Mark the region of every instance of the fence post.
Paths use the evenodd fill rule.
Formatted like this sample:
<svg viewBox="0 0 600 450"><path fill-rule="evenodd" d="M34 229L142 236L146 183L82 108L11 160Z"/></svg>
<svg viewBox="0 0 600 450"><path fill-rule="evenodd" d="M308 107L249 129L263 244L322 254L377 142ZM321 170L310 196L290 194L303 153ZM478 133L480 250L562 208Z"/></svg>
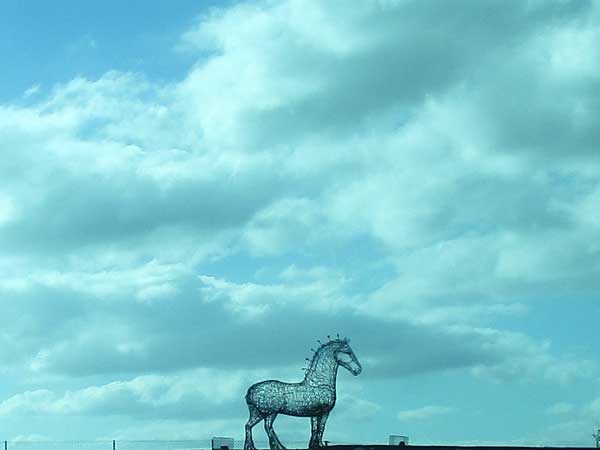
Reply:
<svg viewBox="0 0 600 450"><path fill-rule="evenodd" d="M4 450L7 450L7 442L5 439L4 444Z"/></svg>
<svg viewBox="0 0 600 450"><path fill-rule="evenodd" d="M116 446L115 440L113 438L112 445L112 450L115 450Z"/></svg>

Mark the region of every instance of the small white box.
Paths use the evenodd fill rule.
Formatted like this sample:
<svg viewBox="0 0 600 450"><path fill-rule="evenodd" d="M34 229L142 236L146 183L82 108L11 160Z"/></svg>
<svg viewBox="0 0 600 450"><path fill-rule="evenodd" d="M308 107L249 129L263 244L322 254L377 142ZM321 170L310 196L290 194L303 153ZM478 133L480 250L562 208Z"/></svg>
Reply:
<svg viewBox="0 0 600 450"><path fill-rule="evenodd" d="M213 450L219 450L226 449L233 450L234 448L234 440L233 438L225 437L213 437L211 441Z"/></svg>
<svg viewBox="0 0 600 450"><path fill-rule="evenodd" d="M408 436L402 435L389 435L389 445L392 446L403 446L408 445L409 440Z"/></svg>

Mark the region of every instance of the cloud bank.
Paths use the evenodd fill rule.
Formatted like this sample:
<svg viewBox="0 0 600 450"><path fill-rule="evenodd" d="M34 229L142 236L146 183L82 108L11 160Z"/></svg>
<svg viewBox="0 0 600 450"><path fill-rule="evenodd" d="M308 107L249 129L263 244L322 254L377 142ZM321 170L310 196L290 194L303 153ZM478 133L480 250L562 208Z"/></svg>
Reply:
<svg viewBox="0 0 600 450"><path fill-rule="evenodd" d="M600 284L598 209L600 164L595 154L600 139L598 73L600 66L598 8L590 2L428 2L368 1L349 9L339 2L290 1L244 2L211 11L181 35L180 50L199 54L196 64L177 82L161 83L144 74L112 71L97 79L76 78L45 91L28 91L21 103L0 105L0 306L6 325L1 336L2 373L38 383L46 377L83 380L102 375L103 383L75 390L29 389L4 399L0 414L121 414L162 419L188 413L204 419L203 402L211 396L200 389L203 377L218 378L237 395L248 371L298 369L314 338L337 332L351 336L372 380L462 370L472 376L503 380L548 381L564 385L596 374L597 361L557 352L550 341L502 326L502 321L532 316L540 303L587 299L593 307ZM404 418L419 418L451 410L428 406L399 414Z"/></svg>

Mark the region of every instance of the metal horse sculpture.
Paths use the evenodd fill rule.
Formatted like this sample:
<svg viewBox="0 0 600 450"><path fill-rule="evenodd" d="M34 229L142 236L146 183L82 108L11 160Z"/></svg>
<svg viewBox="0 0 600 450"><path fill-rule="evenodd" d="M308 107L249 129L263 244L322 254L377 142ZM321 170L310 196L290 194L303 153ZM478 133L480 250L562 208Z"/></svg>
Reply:
<svg viewBox="0 0 600 450"><path fill-rule="evenodd" d="M245 427L245 450L255 450L252 434L252 429L259 421L264 420L265 429L269 439L271 450L281 450L285 449L273 429L273 422L278 414L311 418L311 435L309 448L313 449L323 446L322 438L326 422L329 414L336 402L336 382L337 372L340 365L356 376L363 370L350 346L348 339L342 339L338 338L324 343L315 351L306 371L304 379L297 383L286 383L275 380L262 381L253 385L249 388L245 398L249 411L249 419Z"/></svg>

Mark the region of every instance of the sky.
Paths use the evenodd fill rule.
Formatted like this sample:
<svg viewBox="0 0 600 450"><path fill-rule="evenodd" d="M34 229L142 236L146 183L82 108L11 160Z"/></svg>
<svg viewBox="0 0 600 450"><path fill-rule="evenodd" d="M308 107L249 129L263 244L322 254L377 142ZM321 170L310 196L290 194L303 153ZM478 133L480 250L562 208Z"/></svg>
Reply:
<svg viewBox="0 0 600 450"><path fill-rule="evenodd" d="M325 430L326 441L378 444L393 434L407 435L414 444L593 445L592 433L600 426L600 356L598 322L600 308L600 4L582 0L459 0L451 2L423 0L148 1L104 2L5 0L0 6L0 312L0 440L205 439L219 434L241 439L248 412L243 398L249 385L265 379L300 381L311 348L328 335L346 336L364 369L358 377L340 368L337 403ZM308 442L309 420L279 416L274 426L284 443ZM266 442L262 426L255 427L255 441Z"/></svg>

